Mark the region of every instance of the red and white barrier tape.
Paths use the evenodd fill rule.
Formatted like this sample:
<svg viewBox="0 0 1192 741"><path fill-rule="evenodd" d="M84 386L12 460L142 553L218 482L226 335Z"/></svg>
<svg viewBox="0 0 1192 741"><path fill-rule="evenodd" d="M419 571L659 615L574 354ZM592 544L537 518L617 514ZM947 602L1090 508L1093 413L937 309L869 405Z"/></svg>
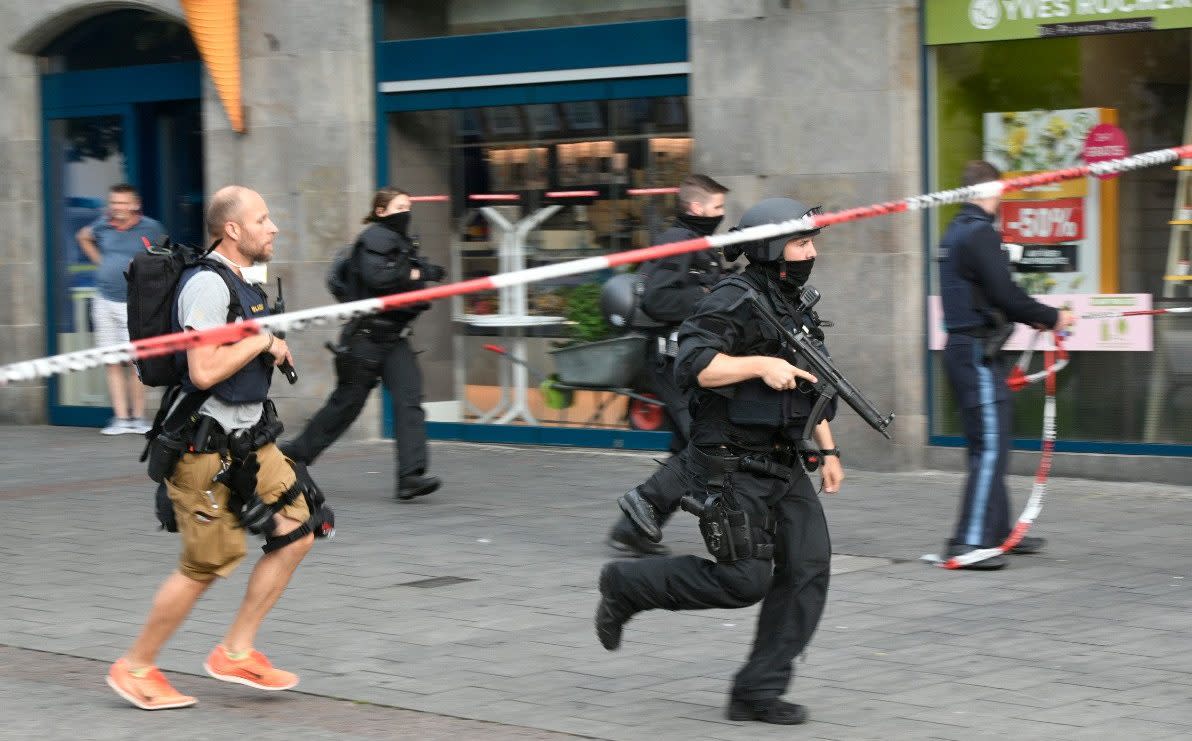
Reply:
<svg viewBox="0 0 1192 741"><path fill-rule="evenodd" d="M372 299L323 306L197 331L188 331L117 345L89 349L0 366L0 384L56 375L103 365L178 352L203 344L225 344L243 339L264 329L290 331L385 311L414 303L567 276L738 243L769 239L842 223L896 213L919 210L1092 175L1108 175L1192 158L1192 143L1084 166L1023 176L926 194L869 206L811 215L777 224L757 226L713 236L547 265ZM469 196L474 200L517 200L517 195L487 194Z"/></svg>
<svg viewBox="0 0 1192 741"><path fill-rule="evenodd" d="M1173 307L1145 310L1092 312L1079 315L1083 319L1101 319L1137 316L1176 315L1185 314L1192 314L1192 306L1187 307Z"/></svg>
<svg viewBox="0 0 1192 741"><path fill-rule="evenodd" d="M1044 369L1033 373L1027 373L1034 345L1043 332L1038 330L1007 378L1007 385L1014 391L1019 391L1040 380L1045 380L1045 392L1041 455L1031 492L1023 510L1007 538L998 546L976 550L946 559L931 559L943 568L956 569L971 565L1008 552L1019 544L1041 512L1056 442L1056 374L1068 365L1069 357L1059 332L1055 334L1055 351L1048 350L1044 352Z"/></svg>

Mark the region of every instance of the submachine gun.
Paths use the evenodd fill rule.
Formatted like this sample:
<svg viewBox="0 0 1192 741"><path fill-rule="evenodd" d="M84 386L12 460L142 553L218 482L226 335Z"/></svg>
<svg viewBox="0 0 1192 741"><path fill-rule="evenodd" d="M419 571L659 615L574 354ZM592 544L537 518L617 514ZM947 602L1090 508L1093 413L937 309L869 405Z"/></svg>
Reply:
<svg viewBox="0 0 1192 741"><path fill-rule="evenodd" d="M798 355L817 379L815 384L800 380L800 390L806 392L810 387L819 394L803 431L802 440L809 440L815 426L821 418L826 406L834 397L838 397L846 403L869 425L888 439L893 439L888 429L895 417L893 413L883 416L871 402L843 376L820 345L810 334L810 330L806 325L806 318L815 317L813 308L822 296L813 286L806 285L801 289L796 314L805 318L804 324L797 332L787 328L754 291L749 290L744 298L751 302L755 311L779 333L779 338L787 351Z"/></svg>

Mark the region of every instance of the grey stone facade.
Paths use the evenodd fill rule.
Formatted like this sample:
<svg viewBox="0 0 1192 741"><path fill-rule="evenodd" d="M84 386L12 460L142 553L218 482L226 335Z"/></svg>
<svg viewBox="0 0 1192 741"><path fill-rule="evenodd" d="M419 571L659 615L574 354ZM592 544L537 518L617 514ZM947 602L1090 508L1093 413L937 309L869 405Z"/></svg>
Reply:
<svg viewBox="0 0 1192 741"><path fill-rule="evenodd" d="M709 173L732 188L726 223L733 223L747 206L767 196L793 195L831 210L903 197L921 190L918 3L913 0L861 0L857 2L761 0L693 0L689 1L691 75L690 100L697 171ZM844 372L882 411L896 411L895 443L886 443L850 411L842 412L834 430L851 463L865 467L921 468L927 434L924 371L922 230L917 216L898 216L843 225L826 230L816 241L819 255L811 282L823 291L822 314L836 322L830 345Z"/></svg>

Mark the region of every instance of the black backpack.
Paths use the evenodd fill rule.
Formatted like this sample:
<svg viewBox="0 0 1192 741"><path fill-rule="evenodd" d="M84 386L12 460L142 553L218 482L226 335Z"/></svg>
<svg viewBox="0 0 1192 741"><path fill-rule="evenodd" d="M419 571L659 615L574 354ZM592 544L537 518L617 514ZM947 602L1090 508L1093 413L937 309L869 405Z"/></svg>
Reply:
<svg viewBox="0 0 1192 741"><path fill-rule="evenodd" d="M173 242L164 236L159 244L135 255L124 274L128 285L127 318L130 340L137 340L168 334L175 332L173 319L176 303L178 283L185 270L196 265L208 266L226 282L231 298L227 321L231 322L243 314L237 291L225 269L218 263L205 257L209 251ZM182 384L181 368L173 353L135 361L141 382L148 386L167 387Z"/></svg>
<svg viewBox="0 0 1192 741"><path fill-rule="evenodd" d="M356 246L353 244L340 249L333 260L328 270L326 278L326 285L331 295L339 302L349 302L363 298L355 260Z"/></svg>

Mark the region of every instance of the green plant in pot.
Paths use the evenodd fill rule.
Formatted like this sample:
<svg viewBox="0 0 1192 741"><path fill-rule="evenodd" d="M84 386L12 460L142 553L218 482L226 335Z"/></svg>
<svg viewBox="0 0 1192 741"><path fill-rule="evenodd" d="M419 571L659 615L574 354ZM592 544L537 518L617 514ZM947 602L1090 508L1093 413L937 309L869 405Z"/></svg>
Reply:
<svg viewBox="0 0 1192 741"><path fill-rule="evenodd" d="M600 308L600 296L602 285L595 283L586 283L567 290L565 315L568 322L567 329L571 339L567 345L599 341L611 337L614 329L605 319Z"/></svg>

